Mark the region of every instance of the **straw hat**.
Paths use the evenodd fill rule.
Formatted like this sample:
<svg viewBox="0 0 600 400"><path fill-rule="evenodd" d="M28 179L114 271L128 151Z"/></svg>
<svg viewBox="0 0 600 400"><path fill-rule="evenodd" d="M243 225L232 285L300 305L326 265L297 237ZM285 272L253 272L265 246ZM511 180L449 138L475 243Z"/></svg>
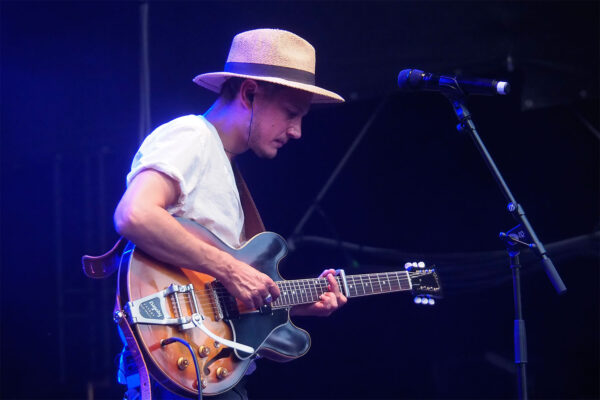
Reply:
<svg viewBox="0 0 600 400"><path fill-rule="evenodd" d="M192 80L197 84L219 94L222 85L229 77L236 77L254 79L282 85L314 93L312 103L333 103L344 102L343 98L337 94L319 87L315 86L315 50L312 45L300 37L288 31L273 29L258 29L240 33L234 37L225 66L224 72L215 72L198 75Z"/></svg>

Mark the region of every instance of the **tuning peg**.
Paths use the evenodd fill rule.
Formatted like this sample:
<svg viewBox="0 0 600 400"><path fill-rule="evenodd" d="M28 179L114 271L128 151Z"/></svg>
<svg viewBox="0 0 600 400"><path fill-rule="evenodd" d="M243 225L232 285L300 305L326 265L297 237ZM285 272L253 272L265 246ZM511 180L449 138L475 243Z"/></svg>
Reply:
<svg viewBox="0 0 600 400"><path fill-rule="evenodd" d="M406 270L410 270L412 267L412 263L408 262L406 263L405 263L404 267Z"/></svg>
<svg viewBox="0 0 600 400"><path fill-rule="evenodd" d="M417 264L419 268L423 268L425 267L425 263L423 261L419 261L421 262L417 262L419 263Z"/></svg>
<svg viewBox="0 0 600 400"><path fill-rule="evenodd" d="M428 297L416 296L414 299L414 303L416 304L427 305L431 305L431 306L435 305L435 299Z"/></svg>

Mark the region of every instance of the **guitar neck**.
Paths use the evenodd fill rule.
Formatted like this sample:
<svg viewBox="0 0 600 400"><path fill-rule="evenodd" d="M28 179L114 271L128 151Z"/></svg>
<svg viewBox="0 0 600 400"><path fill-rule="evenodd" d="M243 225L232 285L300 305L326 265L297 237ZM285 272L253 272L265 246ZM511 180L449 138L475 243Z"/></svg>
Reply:
<svg viewBox="0 0 600 400"><path fill-rule="evenodd" d="M411 284L408 272L404 271L399 271L395 272L351 275L346 275L346 286L341 276L336 276L337 283L342 291L348 298L411 290ZM270 305L274 308L280 308L303 304L309 304L319 301L321 295L328 291L328 282L326 278L315 278L311 279L289 280L276 282L280 290L281 294L279 298Z"/></svg>

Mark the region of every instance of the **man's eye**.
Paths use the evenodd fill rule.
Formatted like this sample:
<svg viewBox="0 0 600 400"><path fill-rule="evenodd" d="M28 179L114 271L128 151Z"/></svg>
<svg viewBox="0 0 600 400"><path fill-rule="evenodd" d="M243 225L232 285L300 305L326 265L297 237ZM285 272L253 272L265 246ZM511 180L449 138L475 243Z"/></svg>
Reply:
<svg viewBox="0 0 600 400"><path fill-rule="evenodd" d="M293 119L297 117L298 115L298 113L288 110L287 113L289 119Z"/></svg>

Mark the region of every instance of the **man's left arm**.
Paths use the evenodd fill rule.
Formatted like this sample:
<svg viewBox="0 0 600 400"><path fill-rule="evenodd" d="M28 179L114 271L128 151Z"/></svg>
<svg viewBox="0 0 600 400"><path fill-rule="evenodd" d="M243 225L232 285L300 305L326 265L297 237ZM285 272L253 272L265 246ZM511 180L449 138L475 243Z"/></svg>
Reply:
<svg viewBox="0 0 600 400"><path fill-rule="evenodd" d="M302 316L328 316L341 307L347 302L347 298L342 294L338 284L334 276L336 272L332 268L324 271L319 277L320 278L324 277L329 281L328 289L329 291L322 294L317 302L312 304L302 305L292 307L290 311L291 315Z"/></svg>

